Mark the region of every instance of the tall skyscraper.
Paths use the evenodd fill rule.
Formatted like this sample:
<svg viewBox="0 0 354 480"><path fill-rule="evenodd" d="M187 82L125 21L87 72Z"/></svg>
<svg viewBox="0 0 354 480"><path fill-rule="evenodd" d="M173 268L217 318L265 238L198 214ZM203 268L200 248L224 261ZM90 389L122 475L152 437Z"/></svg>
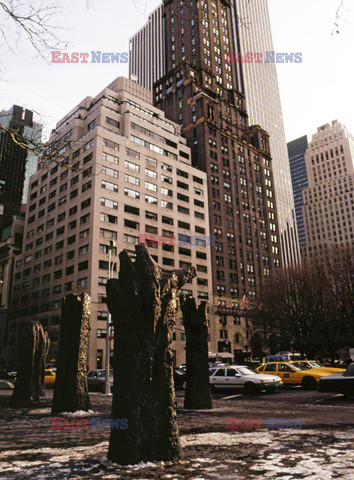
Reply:
<svg viewBox="0 0 354 480"><path fill-rule="evenodd" d="M306 135L288 143L288 151L294 198L296 217L297 230L300 249L302 255L306 244L306 240L303 216L303 197L302 193L304 189L308 187L308 182L305 159L305 154L308 147L308 139Z"/></svg>
<svg viewBox="0 0 354 480"><path fill-rule="evenodd" d="M250 123L260 125L270 134L270 145L273 161L273 171L277 204L282 253L284 265L297 263L299 259L299 253L291 178L284 128L277 74L275 63L265 63L265 52L274 50L268 6L267 0L231 0L233 11L234 51L243 55L249 52L256 53L263 53L263 61L259 63L238 63L237 66L239 75L238 88L245 94Z"/></svg>
<svg viewBox="0 0 354 480"><path fill-rule="evenodd" d="M163 14L163 8L161 4L149 15L147 23L130 39L129 48L129 73L130 77L136 76L139 84L150 90L153 88L153 83L165 74L165 59L163 54L165 50L164 19Z"/></svg>
<svg viewBox="0 0 354 480"><path fill-rule="evenodd" d="M39 170L30 181L24 237L23 253L16 259L15 266L8 353L10 359L15 358L18 335L23 322L38 319L49 333L51 341L49 358L56 358L59 332L60 301L65 294L87 292L91 297L91 332L89 344L89 364L91 368L100 368L104 365L107 310L104 300L108 276L110 240L115 242L112 258L114 277L119 269L118 253L125 249L134 257L134 244L146 244L153 258L164 268L182 268L194 264L198 276L185 286L182 292L204 301L212 298L211 263L208 209L208 188L205 174L191 166L191 153L180 133L180 127L166 118L163 112L152 106L152 92L124 78L118 78L94 98L87 97L59 122L50 141L59 143L60 156L51 163L41 164ZM179 316L173 338L173 347L178 365L185 362L185 344L183 324ZM211 321L210 350L215 351L214 321Z"/></svg>
<svg viewBox="0 0 354 480"><path fill-rule="evenodd" d="M164 0L165 38L165 75L155 83L153 93L155 105L166 113L166 117L178 123L192 150L192 164L207 173L211 232L216 240L212 255L214 302L214 312L219 315L220 328L218 346L220 352L247 353L250 343L247 314L245 310L247 298L252 301L256 296L262 283L280 263L280 245L269 139L269 135L258 126L249 127L244 95L236 90L237 66L228 62L226 52L233 49L232 22L232 11L229 1L187 2ZM143 46L137 42L139 50L138 55L143 55Z"/></svg>
<svg viewBox="0 0 354 480"><path fill-rule="evenodd" d="M19 200L19 196L21 196L20 200L23 204L27 202L28 188L29 180L32 175L36 173L38 165L38 156L32 151L28 151L25 160L25 170L23 179L23 171L22 161L26 151L21 151L18 145L15 144L12 139L9 139L9 135L5 135L12 146L7 152L8 160L3 160L5 169L9 172L18 172L13 177L16 183L11 182L12 186L5 189L11 188L12 193L11 195L12 201L18 204ZM4 126L18 131L20 136L32 146L31 142L39 144L42 138L42 125L33 121L33 112L16 105L13 105L8 111L4 110L0 112L0 124ZM5 166L7 161L9 166ZM15 189L17 193L14 194Z"/></svg>
<svg viewBox="0 0 354 480"><path fill-rule="evenodd" d="M306 250L308 258L321 257L325 250L335 244L354 244L354 203L353 194L354 190L353 181L354 138L340 122L334 120L331 125L326 124L318 128L317 132L313 135L305 156L308 181L308 188L303 190L303 211L306 239Z"/></svg>

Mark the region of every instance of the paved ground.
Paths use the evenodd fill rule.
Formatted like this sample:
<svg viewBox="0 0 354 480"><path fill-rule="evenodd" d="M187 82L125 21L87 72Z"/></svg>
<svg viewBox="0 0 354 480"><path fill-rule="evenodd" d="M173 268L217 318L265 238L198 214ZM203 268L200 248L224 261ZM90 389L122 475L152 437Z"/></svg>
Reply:
<svg viewBox="0 0 354 480"><path fill-rule="evenodd" d="M51 391L37 409L10 410L6 404L8 397L1 392L0 397L0 480L74 479L78 480L109 479L145 480L149 479L192 480L279 480L328 480L333 479L354 480L353 444L354 436L354 404L340 396L308 392L292 388L272 395L264 394L254 397L245 396L236 391L213 394L213 410L193 412L183 410L183 392L178 392L178 421L184 453L184 461L174 465L162 464L151 464L122 468L107 461L106 456L108 446L109 430L96 428L68 430L51 429L50 405ZM99 394L91 394L93 416L109 417L111 399ZM266 418L296 419L297 429L276 429L276 422L272 427ZM255 418L264 422L260 429L251 426ZM238 430L226 429L238 425Z"/></svg>

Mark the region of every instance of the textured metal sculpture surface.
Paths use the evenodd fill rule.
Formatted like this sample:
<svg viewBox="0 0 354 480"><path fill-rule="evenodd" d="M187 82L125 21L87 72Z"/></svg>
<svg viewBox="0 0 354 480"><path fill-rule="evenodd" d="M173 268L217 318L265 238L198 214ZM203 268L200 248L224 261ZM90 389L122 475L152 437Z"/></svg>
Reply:
<svg viewBox="0 0 354 480"><path fill-rule="evenodd" d="M40 394L43 394L42 368L49 346L46 342L49 342L48 335L44 333L41 323L37 321L25 323L19 335L18 360L18 365L16 382L14 391L9 404L14 407L28 407L39 401Z"/></svg>
<svg viewBox="0 0 354 480"><path fill-rule="evenodd" d="M165 270L159 267L143 246L136 246L136 259L133 263L126 251L120 253L120 268L119 279L109 280L107 284L107 302L114 324L115 334L113 371L114 375L112 415L112 427L109 446L108 459L119 464L133 464L149 461L176 461L182 458L182 452L177 424L176 405L173 378L173 355L171 343L176 314L179 304L177 292L188 280L196 276L195 269Z"/></svg>
<svg viewBox="0 0 354 480"><path fill-rule="evenodd" d="M197 309L194 298L181 297L181 307L186 337L186 365L187 369L186 376L186 387L184 409L208 409L212 408L209 380L208 347L208 333L207 306L206 302L201 302Z"/></svg>
<svg viewBox="0 0 354 480"><path fill-rule="evenodd" d="M86 375L87 355L90 327L90 298L88 294L84 293L79 295L68 295L62 301L62 307L60 325L60 335L57 364L56 380L55 382L52 407L52 415L64 412L74 412L80 410L87 411L91 408Z"/></svg>

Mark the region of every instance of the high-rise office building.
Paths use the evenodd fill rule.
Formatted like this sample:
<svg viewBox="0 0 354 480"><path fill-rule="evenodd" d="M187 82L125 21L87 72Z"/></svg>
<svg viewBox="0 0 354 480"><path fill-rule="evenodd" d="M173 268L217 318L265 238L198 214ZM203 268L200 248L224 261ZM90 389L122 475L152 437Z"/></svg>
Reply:
<svg viewBox="0 0 354 480"><path fill-rule="evenodd" d="M270 134L270 147L273 160L273 168L275 187L278 205L278 217L283 261L284 265L295 264L299 259L299 251L293 195L278 82L276 67L275 63L264 63L264 58L262 63L240 63L235 61L233 80L233 87L246 96L246 107L250 123L259 125ZM233 34L229 36L229 42L222 54L226 52L235 52L235 56L239 53L255 52L264 53L268 51L273 51L273 45L267 0L258 0L254 3L247 0L231 0L231 18L229 27ZM137 76L138 83L148 88L167 72L166 58L168 58L169 50L167 43L167 37L161 42L155 42L154 56L148 53L151 42L147 32L154 31L162 32L164 17L156 14L163 6L159 6L149 18L146 25L130 39L130 74ZM198 3L202 7L214 12L220 0L214 1L210 0ZM195 49L201 52L209 45L204 43L200 45L195 44ZM183 2L186 9L190 9L190 2ZM164 31L168 31L169 26L167 24Z"/></svg>
<svg viewBox="0 0 354 480"><path fill-rule="evenodd" d="M164 111L167 117L179 124L191 150L193 165L207 173L209 200L210 231L215 237L215 246L212 252L213 286L214 292L214 312L219 315L220 326L218 348L220 352L247 353L250 342L243 299L244 295L252 301L256 296L262 283L280 263L280 245L271 158L268 134L257 126L249 127L244 96L235 89L237 73L236 65L228 62L226 52L233 49L231 4L227 1L209 2L184 2L165 0L164 5L165 37L165 75L155 83L153 92L155 105ZM144 47L138 45L142 54Z"/></svg>
<svg viewBox="0 0 354 480"><path fill-rule="evenodd" d="M354 138L342 124L335 120L330 124L321 125L313 136L306 152L305 158L308 181L308 188L303 190L303 212L306 240L306 250L308 258L321 258L328 247L340 244L353 244L354 238L353 228L354 224L354 217L353 180Z"/></svg>
<svg viewBox="0 0 354 480"><path fill-rule="evenodd" d="M270 145L273 161L273 171L277 204L283 263L286 265L298 263L299 254L294 203L287 148L285 136L281 103L277 76L276 63L265 63L265 53L274 51L269 13L267 0L250 1L246 0L232 0L235 54L262 53L263 57L262 62L242 63L237 63L240 80L237 87L245 94L247 108L251 124L261 125L270 135Z"/></svg>
<svg viewBox="0 0 354 480"><path fill-rule="evenodd" d="M27 200L29 179L32 175L36 173L38 165L38 156L31 150L27 151L16 145L12 138L2 132L3 136L7 138L10 145L7 150L7 160L2 158L3 167L13 179L12 181L8 178L8 185L5 190L11 189L11 201L17 205L19 202L24 204ZM40 144L42 137L42 125L33 121L33 112L16 105L13 105L8 111L4 110L0 112L0 124L18 132L19 137L23 139L32 149L34 144ZM25 157L25 163L24 180L23 177L23 160ZM12 172L17 172L13 177ZM1 180L7 180L0 177Z"/></svg>
<svg viewBox="0 0 354 480"><path fill-rule="evenodd" d="M129 74L132 79L135 75L139 84L152 91L154 82L160 78L165 74L165 59L163 54L165 50L164 19L163 14L163 8L161 4L149 15L147 23L130 39L129 46Z"/></svg>
<svg viewBox="0 0 354 480"><path fill-rule="evenodd" d="M306 244L306 240L303 216L303 197L302 193L304 189L308 187L308 182L305 159L305 154L308 147L308 139L306 135L288 143L288 151L291 175L294 199L298 237L301 255L303 252Z"/></svg>
<svg viewBox="0 0 354 480"><path fill-rule="evenodd" d="M195 265L198 276L183 287L182 293L206 301L212 297L211 265L208 208L208 188L205 174L191 166L191 153L180 133L179 126L166 118L163 112L152 106L152 93L130 80L118 78L94 98L87 97L56 125L55 134L50 140L59 142L58 150L61 155L40 168L30 181L24 237L23 253L16 259L15 267L8 354L10 359L15 357L18 332L23 322L38 318L51 337L50 358L56 358L61 300L65 294L87 292L91 297L91 331L88 362L91 368L100 368L104 365L107 310L104 300L108 275L110 240L115 242L112 258L114 277L119 269L117 254L125 248L134 258L134 244L146 244L153 258L164 268L181 268ZM184 328L179 315L173 337L173 347L178 365L185 362ZM211 317L210 350L215 351L214 324Z"/></svg>

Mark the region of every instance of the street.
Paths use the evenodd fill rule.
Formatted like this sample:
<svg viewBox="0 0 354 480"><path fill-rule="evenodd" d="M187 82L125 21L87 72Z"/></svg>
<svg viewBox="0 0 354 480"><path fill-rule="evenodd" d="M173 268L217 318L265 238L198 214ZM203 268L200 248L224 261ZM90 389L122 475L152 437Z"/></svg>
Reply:
<svg viewBox="0 0 354 480"><path fill-rule="evenodd" d="M0 480L69 479L141 479L204 480L288 479L324 480L338 478L349 480L354 479L352 447L354 436L354 402L346 400L343 396L327 394L287 387L274 394L262 394L252 397L233 390L213 394L213 409L208 411L187 411L183 409L184 391L177 391L178 421L185 460L173 465L158 463L127 467L120 467L106 460L109 436L109 429L99 428L91 422L88 428L54 429L49 409L52 393L49 389L39 408L16 410L9 409L6 405L9 396L0 394L0 427L1 433ZM109 417L111 398L101 394L91 393L92 411L87 417ZM301 428L287 429L267 426L266 422L269 418L281 420L292 419L301 420ZM262 428L248 427L256 419L266 421ZM230 418L241 428L230 430Z"/></svg>

